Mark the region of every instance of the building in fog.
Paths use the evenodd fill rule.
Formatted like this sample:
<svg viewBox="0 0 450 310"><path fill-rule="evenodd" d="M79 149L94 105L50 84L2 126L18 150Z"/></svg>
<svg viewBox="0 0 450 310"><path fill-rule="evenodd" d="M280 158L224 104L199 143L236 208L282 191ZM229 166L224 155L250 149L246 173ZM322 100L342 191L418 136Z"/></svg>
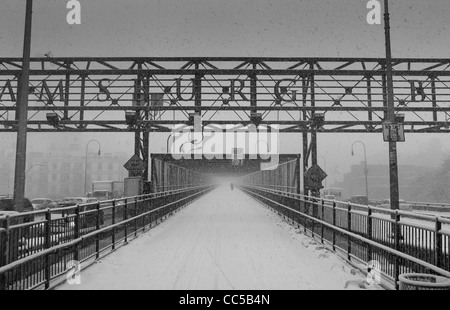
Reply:
<svg viewBox="0 0 450 310"><path fill-rule="evenodd" d="M368 176L369 198L372 200L376 200L389 199L390 195L390 190L389 165L368 165ZM420 175L431 168L427 167L422 167L411 165L399 165L399 187L400 199L409 200L414 200L415 196L415 182ZM336 185L336 187L342 187L343 198L348 198L354 195L365 195L366 189L365 185L364 162L360 164L351 166L351 171L343 176L343 181Z"/></svg>
<svg viewBox="0 0 450 310"><path fill-rule="evenodd" d="M47 197L55 199L70 196L83 196L87 193L84 189L85 177L85 164L87 161L86 178L86 185L87 191L90 191L92 181L105 180L123 180L127 175L127 171L122 167L129 158L129 153L124 152L104 153L98 154L98 147L91 145L86 159L86 146L79 143L68 144L65 148L59 145L52 147L47 151L39 152L31 152L27 154L26 186L25 193L26 197L30 198ZM0 151L0 194L13 194L14 183L15 151L14 149Z"/></svg>

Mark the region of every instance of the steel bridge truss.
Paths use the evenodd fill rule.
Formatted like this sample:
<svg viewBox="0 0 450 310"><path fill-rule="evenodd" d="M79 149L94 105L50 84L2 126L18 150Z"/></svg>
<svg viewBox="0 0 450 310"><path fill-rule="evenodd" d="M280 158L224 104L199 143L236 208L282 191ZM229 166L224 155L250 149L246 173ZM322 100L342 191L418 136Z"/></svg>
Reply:
<svg viewBox="0 0 450 310"><path fill-rule="evenodd" d="M381 133L387 112L386 59L336 58L36 58L31 60L29 92L28 132L140 132L171 131L174 125L191 124L189 115L193 113L201 114L203 126L215 124L248 124L256 121L251 116L260 113L257 124L278 125L281 132L303 132L307 131L352 133L356 132ZM450 132L450 59L393 59L393 68L395 103L395 113L404 116L405 133L423 133ZM13 132L17 130L16 112L17 108L18 84L22 70L22 60L18 58L0 58L0 132ZM319 113L324 117L318 127L313 122L315 115Z"/></svg>

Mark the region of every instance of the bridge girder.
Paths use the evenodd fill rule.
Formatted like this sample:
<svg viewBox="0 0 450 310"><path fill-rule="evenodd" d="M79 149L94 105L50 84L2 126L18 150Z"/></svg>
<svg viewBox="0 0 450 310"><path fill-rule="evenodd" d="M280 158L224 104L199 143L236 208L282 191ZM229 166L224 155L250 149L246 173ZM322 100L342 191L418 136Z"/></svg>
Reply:
<svg viewBox="0 0 450 310"><path fill-rule="evenodd" d="M320 133L381 133L382 125L386 118L386 59L379 58L133 58L35 58L31 60L29 94L28 132L158 132L171 131L175 124L189 124L189 113L201 113L203 124L247 124L251 122L251 113L261 113L261 124L278 125L281 132L296 132L311 131L312 116L318 113L326 114L323 125L316 131ZM394 90L396 103L395 113L405 115L405 133L450 133L450 105L447 98L450 94L450 59L393 59ZM0 132L15 132L17 127L16 115L17 89L23 61L19 58L0 58ZM50 124L45 116L49 113L57 114L57 123ZM125 118L125 112L137 114L132 125Z"/></svg>

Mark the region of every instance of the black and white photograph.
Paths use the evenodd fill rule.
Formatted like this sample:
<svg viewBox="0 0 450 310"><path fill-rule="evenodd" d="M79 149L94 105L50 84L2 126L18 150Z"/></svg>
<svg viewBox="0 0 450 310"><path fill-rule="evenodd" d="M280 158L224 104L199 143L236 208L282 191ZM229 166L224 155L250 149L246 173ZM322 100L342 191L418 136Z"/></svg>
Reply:
<svg viewBox="0 0 450 310"><path fill-rule="evenodd" d="M293 301L300 291L341 291L450 290L450 0L0 0L0 291L43 291L156 291L153 298L164 292L166 306L212 307L246 305L279 306L280 294L290 292Z"/></svg>

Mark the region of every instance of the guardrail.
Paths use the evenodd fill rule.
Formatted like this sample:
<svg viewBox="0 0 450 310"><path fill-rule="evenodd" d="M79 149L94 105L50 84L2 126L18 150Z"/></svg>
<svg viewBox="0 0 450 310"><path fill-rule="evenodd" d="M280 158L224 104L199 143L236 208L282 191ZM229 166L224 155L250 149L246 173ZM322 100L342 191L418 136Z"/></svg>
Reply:
<svg viewBox="0 0 450 310"><path fill-rule="evenodd" d="M70 262L75 261L81 263L91 259L98 259L101 254L114 250L119 246L127 243L130 238L149 229L179 209L211 190L212 186L199 186L189 188L126 198L73 206L19 214L0 218L0 290L23 289L34 289L42 286L46 289L50 288L51 281L66 273Z"/></svg>
<svg viewBox="0 0 450 310"><path fill-rule="evenodd" d="M408 204L412 206L414 210L419 211L440 212L450 212L450 204L442 203L419 202L418 202L406 202L406 204Z"/></svg>
<svg viewBox="0 0 450 310"><path fill-rule="evenodd" d="M412 272L417 273L436 273L450 278L450 219L436 216L423 215L412 212L371 207L305 196L289 192L285 192L258 186L240 185L242 189L253 197L285 217L295 225L303 228L304 232L319 240L324 244L328 244L335 251L342 251L350 261L354 260L365 265L372 261L378 262L382 273L384 277L390 285L398 289L399 274Z"/></svg>

